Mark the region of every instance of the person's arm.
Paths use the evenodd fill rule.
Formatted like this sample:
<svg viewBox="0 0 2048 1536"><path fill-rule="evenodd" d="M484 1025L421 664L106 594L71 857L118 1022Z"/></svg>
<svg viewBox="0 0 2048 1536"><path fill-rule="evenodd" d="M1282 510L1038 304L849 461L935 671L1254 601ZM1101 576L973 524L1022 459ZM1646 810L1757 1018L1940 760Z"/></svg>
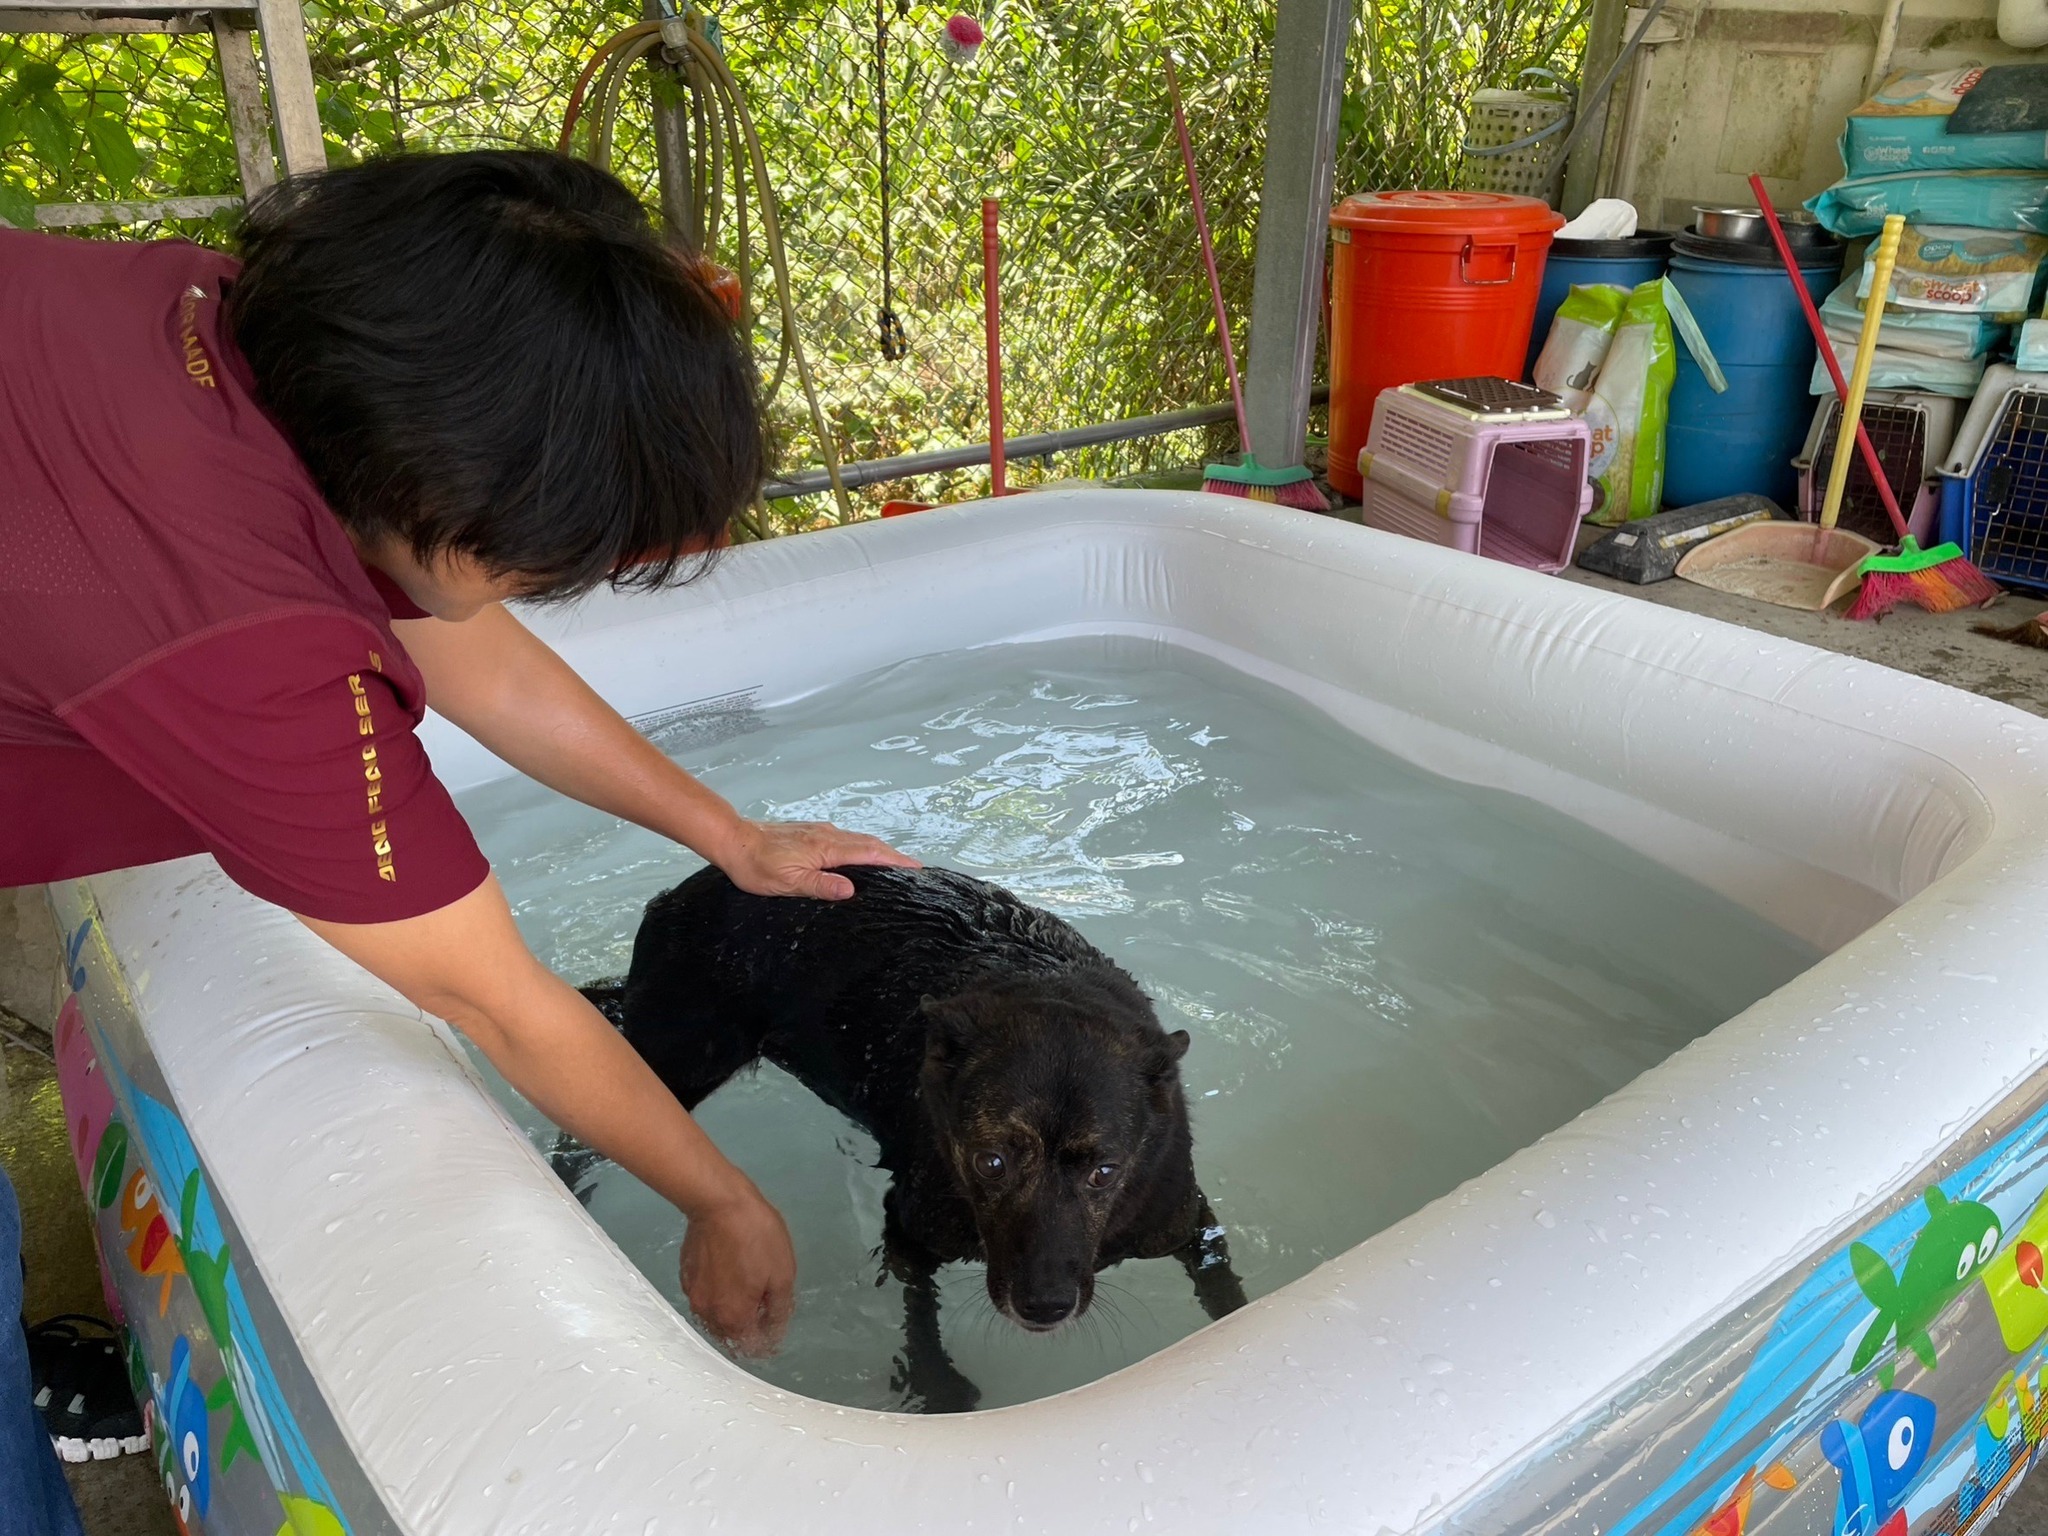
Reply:
<svg viewBox="0 0 2048 1536"><path fill-rule="evenodd" d="M529 953L467 824L432 771L400 696L376 667L367 631L347 618L288 615L257 625L236 625L173 652L68 708L70 727L198 832L230 877L254 895L294 913L322 939L473 1040L510 1083L557 1122L649 1183L691 1218L681 1258L688 1301L716 1334L750 1350L772 1346L788 1308L795 1268L786 1230L758 1191L730 1165L601 1014Z"/></svg>
<svg viewBox="0 0 2048 1536"><path fill-rule="evenodd" d="M549 1119L628 1170L678 1207L688 1219L680 1275L689 1304L715 1335L743 1353L765 1353L778 1346L792 1307L795 1259L783 1220L747 1177L726 1158L628 1044L583 996L545 968L526 948L494 877L469 894L429 914L382 923L345 924L300 917L314 933L427 1011L447 1021L480 1049L502 1075Z"/></svg>
<svg viewBox="0 0 2048 1536"><path fill-rule="evenodd" d="M849 880L824 872L838 865L878 864L914 867L917 862L874 838L821 824L756 822L741 817L729 803L681 769L618 714L555 653L501 605L492 604L460 623L433 619L394 621L394 629L427 682L430 705L513 766L556 791L678 841L717 865L743 889L756 894L842 899L854 894Z"/></svg>

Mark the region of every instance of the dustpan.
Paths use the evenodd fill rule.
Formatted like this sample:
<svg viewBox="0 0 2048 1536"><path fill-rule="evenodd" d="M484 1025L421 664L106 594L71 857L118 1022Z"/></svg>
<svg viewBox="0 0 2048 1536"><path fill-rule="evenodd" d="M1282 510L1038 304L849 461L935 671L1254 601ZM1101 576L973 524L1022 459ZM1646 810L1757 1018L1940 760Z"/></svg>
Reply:
<svg viewBox="0 0 2048 1536"><path fill-rule="evenodd" d="M1865 561L1883 550L1875 541L1837 526L1892 271L1905 220L1897 215L1888 215L1873 254L1872 296L1866 305L1857 358L1842 406L1839 434L1819 526L1773 522L1741 528L1704 543L1681 560L1674 574L1695 583L1790 608L1821 612L1860 587Z"/></svg>
<svg viewBox="0 0 2048 1536"><path fill-rule="evenodd" d="M1703 543L1682 557L1674 574L1697 584L1789 608L1821 611L1858 589L1861 563L1884 548L1869 538L1841 528L1823 529L1807 523L1769 522L1738 529Z"/></svg>

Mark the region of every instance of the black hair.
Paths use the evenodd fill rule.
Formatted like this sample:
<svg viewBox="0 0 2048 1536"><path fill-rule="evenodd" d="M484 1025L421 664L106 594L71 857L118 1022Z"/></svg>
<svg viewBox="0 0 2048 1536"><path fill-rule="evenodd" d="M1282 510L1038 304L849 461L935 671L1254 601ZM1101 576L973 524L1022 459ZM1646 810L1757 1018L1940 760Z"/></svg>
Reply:
<svg viewBox="0 0 2048 1536"><path fill-rule="evenodd" d="M600 585L655 587L703 569L734 515L759 491L765 457L755 372L741 338L693 253L659 236L636 198L610 174L561 154L495 150L386 157L282 183L252 203L239 235L245 265L229 290L225 312L264 406L281 425L340 521L360 538L403 538L417 558L464 553L492 574L524 577L533 596L570 597Z"/></svg>

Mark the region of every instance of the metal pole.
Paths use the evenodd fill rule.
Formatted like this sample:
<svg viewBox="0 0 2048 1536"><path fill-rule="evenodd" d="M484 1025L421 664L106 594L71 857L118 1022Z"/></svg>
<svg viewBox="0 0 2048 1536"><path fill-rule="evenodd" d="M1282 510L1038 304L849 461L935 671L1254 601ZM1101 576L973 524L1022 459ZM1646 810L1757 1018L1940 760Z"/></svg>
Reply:
<svg viewBox="0 0 2048 1536"><path fill-rule="evenodd" d="M1231 421L1235 410L1229 401L1196 408L1058 430L1007 440L1004 446L1008 459L1027 460L1102 444L1160 436ZM853 488L991 463L992 444L982 443L928 450L877 460L848 463L839 466L843 485ZM774 499L820 494L832 488L827 472L821 467L800 471L764 487L763 496ZM1328 398L1326 388L1312 391L1312 404Z"/></svg>
<svg viewBox="0 0 2048 1536"><path fill-rule="evenodd" d="M1006 456L1025 460L1080 448L1204 427L1232 419L1232 404L1226 403L1009 439L1004 445ZM992 443L982 443L926 450L879 460L842 464L841 479L848 489L992 463ZM764 486L764 495L771 499L818 494L831 489L825 470L813 467Z"/></svg>
<svg viewBox="0 0 2048 1536"><path fill-rule="evenodd" d="M682 70L667 58L667 47L645 57L651 100L654 146L661 208L665 226L670 234L687 240L694 246L701 247L703 232L693 204L691 152L688 109L684 94ZM659 22L666 19L660 0L643 0L643 17Z"/></svg>
<svg viewBox="0 0 2048 1536"><path fill-rule="evenodd" d="M1322 305L1324 261L1333 193L1335 145L1351 19L1350 0L1279 0L1273 49L1249 351L1247 409L1251 450L1269 467L1292 467L1302 463Z"/></svg>
<svg viewBox="0 0 2048 1536"><path fill-rule="evenodd" d="M990 438L991 496L1007 495L1003 408L1000 310L998 200L986 197L982 202L982 238L988 409Z"/></svg>
<svg viewBox="0 0 2048 1536"><path fill-rule="evenodd" d="M1560 204L1567 217L1580 213L1597 195L1599 170L1608 138L1615 91L1611 91L1588 112L1591 121L1573 127L1578 142L1568 157ZM1592 0L1579 85L1582 112L1585 91L1606 76L1622 48L1628 0Z"/></svg>

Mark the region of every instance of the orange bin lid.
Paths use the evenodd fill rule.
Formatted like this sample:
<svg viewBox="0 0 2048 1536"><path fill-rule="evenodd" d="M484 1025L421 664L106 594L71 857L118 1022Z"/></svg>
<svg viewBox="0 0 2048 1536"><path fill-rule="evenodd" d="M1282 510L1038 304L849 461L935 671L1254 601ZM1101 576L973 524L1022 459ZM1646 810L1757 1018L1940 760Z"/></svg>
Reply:
<svg viewBox="0 0 2048 1536"><path fill-rule="evenodd" d="M1434 234L1489 233L1523 234L1555 231L1566 222L1563 216L1540 199L1494 192L1439 190L1394 190L1360 194L1345 198L1331 214L1332 227L1387 233Z"/></svg>

